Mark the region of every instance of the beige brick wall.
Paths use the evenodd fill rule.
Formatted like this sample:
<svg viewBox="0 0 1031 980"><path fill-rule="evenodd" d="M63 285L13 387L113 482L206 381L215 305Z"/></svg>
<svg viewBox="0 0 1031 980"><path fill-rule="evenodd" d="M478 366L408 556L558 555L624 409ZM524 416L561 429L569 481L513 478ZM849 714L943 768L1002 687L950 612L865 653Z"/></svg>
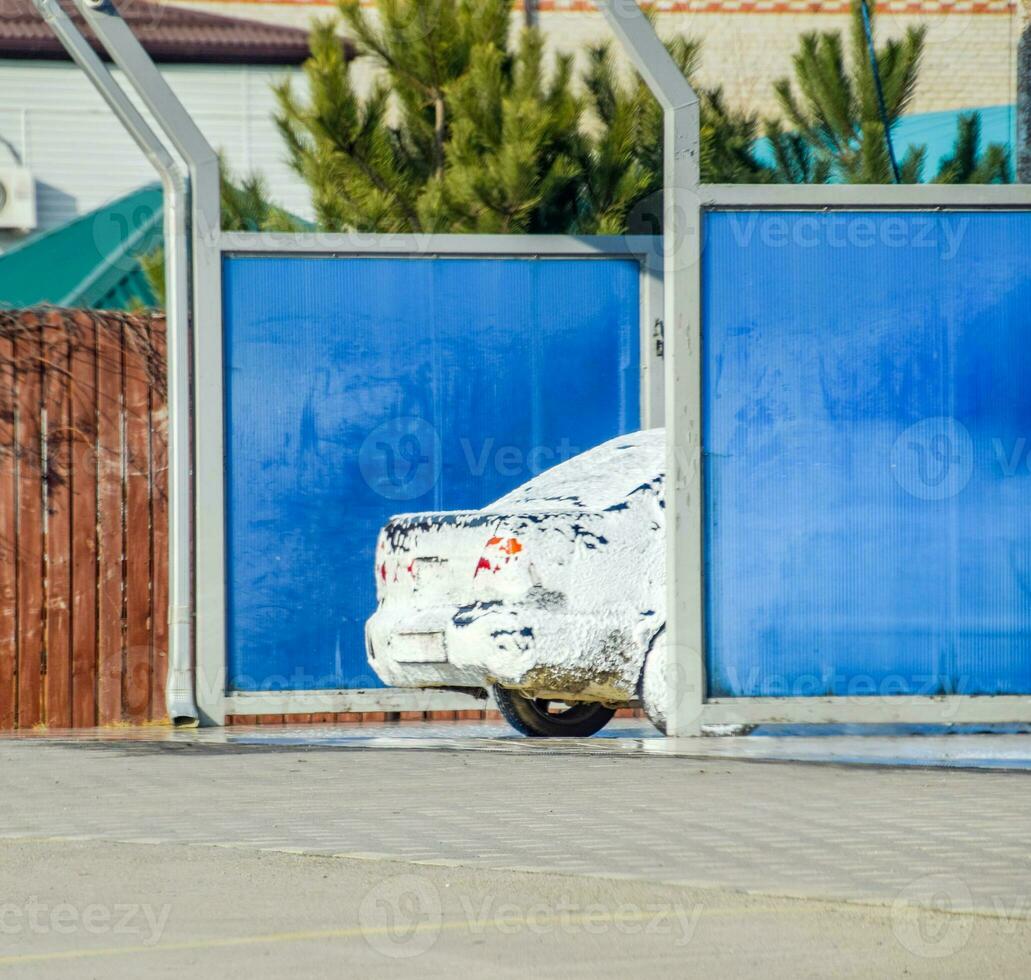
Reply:
<svg viewBox="0 0 1031 980"><path fill-rule="evenodd" d="M776 111L770 90L774 80L791 72L791 57L803 32L846 30L848 25L847 4L841 0L806 2L799 0L659 0L658 30L665 36L679 31L704 39L702 81L707 84L722 84L730 102L764 114ZM1016 56L1020 19L1015 0L891 0L878 4L880 38L902 34L909 25L925 25L928 31L926 57L912 111L919 112L1013 103L1015 99ZM555 49L574 50L609 36L605 21L583 0L543 0L539 23ZM223 14L304 27L314 18L332 16L334 8L330 3L280 2L191 2L190 5ZM522 14L515 14L514 23L520 23ZM801 8L820 12L797 12Z"/></svg>
<svg viewBox="0 0 1031 980"><path fill-rule="evenodd" d="M928 33L924 65L911 111L924 112L965 107L1013 103L1016 72L1017 19L1007 13L915 15L883 11L878 20L878 37L901 36L910 25L926 25ZM679 31L704 40L700 80L709 85L722 84L730 102L764 113L776 111L771 89L775 79L791 74L791 60L801 34L812 31L848 31L850 17L845 13L691 13L670 13L659 17L659 30L665 37ZM607 36L607 27L595 13L541 13L541 25L557 48L569 49Z"/></svg>

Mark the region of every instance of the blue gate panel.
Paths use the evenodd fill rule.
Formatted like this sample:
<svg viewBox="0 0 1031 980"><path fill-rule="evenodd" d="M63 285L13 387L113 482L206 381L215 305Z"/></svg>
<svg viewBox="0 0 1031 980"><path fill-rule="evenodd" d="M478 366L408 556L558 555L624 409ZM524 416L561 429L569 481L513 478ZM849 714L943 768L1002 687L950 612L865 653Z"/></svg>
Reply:
<svg viewBox="0 0 1031 980"><path fill-rule="evenodd" d="M1031 389L1025 368L1031 344L1031 213L800 213L733 211L707 214L703 260L704 465L706 490L707 656L710 697L931 694L1031 694Z"/></svg>
<svg viewBox="0 0 1031 980"><path fill-rule="evenodd" d="M381 686L365 662L363 623L375 609L374 548L378 530L392 514L425 510L479 508L518 486L537 472L619 434L639 428L639 266L634 260L571 260L270 257L227 257L224 269L224 334L226 371L228 662L229 685L233 690L369 688Z"/></svg>

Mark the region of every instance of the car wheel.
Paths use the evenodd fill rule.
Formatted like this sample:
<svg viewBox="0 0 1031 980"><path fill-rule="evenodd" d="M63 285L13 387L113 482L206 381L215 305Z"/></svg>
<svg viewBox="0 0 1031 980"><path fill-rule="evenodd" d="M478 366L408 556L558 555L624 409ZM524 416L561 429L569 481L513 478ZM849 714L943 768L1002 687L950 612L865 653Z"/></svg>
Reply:
<svg viewBox="0 0 1031 980"><path fill-rule="evenodd" d="M662 734L666 735L666 701L668 694L668 686L666 678L667 648L665 641L665 628L663 627L656 635L647 654L638 683L638 698L648 718Z"/></svg>
<svg viewBox="0 0 1031 980"><path fill-rule="evenodd" d="M501 714L510 725L522 734L533 737L588 737L602 729L615 714L615 710L599 703L577 703L566 706L564 702L530 698L518 692L494 685L493 693Z"/></svg>

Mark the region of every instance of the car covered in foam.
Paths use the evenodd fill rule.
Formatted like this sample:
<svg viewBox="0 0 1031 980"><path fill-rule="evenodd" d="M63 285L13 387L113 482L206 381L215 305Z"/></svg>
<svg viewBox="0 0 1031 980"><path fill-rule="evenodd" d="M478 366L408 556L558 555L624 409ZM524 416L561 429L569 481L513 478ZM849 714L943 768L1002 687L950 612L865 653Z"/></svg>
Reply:
<svg viewBox="0 0 1031 980"><path fill-rule="evenodd" d="M514 726L528 735L593 734L622 706L638 703L644 660L664 630L664 432L660 428L619 437L554 467L482 510L409 514L392 518L379 534L375 561L378 607L365 628L369 663L385 684L401 687L493 690L500 709Z"/></svg>

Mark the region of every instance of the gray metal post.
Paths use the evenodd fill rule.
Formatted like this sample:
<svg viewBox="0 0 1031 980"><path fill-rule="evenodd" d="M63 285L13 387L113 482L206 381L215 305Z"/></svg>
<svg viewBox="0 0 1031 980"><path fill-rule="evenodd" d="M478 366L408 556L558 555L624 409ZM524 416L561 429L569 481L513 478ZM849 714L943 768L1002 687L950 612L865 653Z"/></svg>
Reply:
<svg viewBox="0 0 1031 980"><path fill-rule="evenodd" d="M667 707L667 734L673 735L699 734L704 690L702 566L702 530L700 305L699 106L696 94L634 0L596 0L618 40L664 110L665 127L664 194L665 377L667 465L666 513L667 641L670 701Z"/></svg>
<svg viewBox="0 0 1031 980"><path fill-rule="evenodd" d="M221 293L218 242L220 231L220 187L217 155L109 0L76 0L77 8L189 167L191 183L190 243L191 247L193 352L195 362L208 359L221 379ZM191 609L195 611L196 672L192 679L202 724L224 723L225 664L224 659L224 590L221 497L196 510L195 563L212 570L191 602L190 536L181 532L188 526L189 508L181 505L188 498L191 476L188 466L189 360L187 341L180 337L181 343L169 344L169 419L176 418L174 456L170 446L170 482L178 485L173 498L181 503L173 518L179 533L171 536L176 578L170 583L170 630L182 642L191 632ZM222 468L222 418L221 381L210 389L194 388L194 460L198 469L209 472ZM170 673L170 681L177 691L187 683L187 676Z"/></svg>
<svg viewBox="0 0 1031 980"><path fill-rule="evenodd" d="M183 392L188 392L189 301L189 265L187 224L189 184L182 170L56 0L33 0L37 10L157 171L163 187L168 368L170 503L169 566L171 607L190 604L190 564L189 407ZM172 627L169 639L169 680L166 692L167 711L175 723L196 723L198 715L193 696L191 638L187 620L187 629Z"/></svg>

